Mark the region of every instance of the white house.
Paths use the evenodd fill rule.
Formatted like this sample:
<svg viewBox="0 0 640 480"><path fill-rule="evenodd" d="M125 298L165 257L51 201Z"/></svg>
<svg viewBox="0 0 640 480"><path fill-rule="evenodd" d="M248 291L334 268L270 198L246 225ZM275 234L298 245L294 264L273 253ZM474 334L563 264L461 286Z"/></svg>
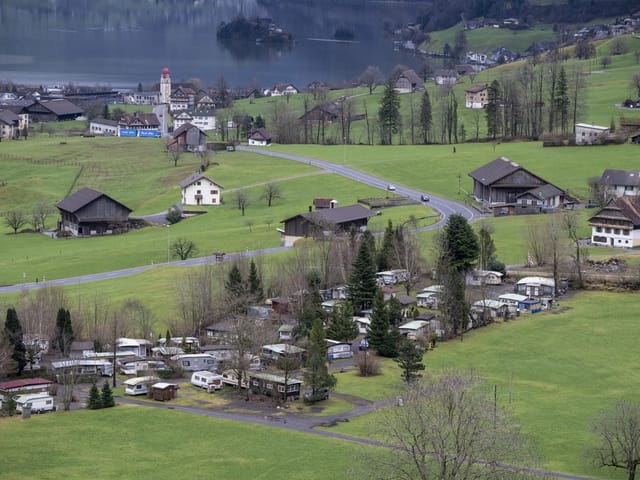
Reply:
<svg viewBox="0 0 640 480"><path fill-rule="evenodd" d="M281 96L298 94L299 90L291 84L287 83L277 83L270 88L271 89L266 89L262 92L264 96Z"/></svg>
<svg viewBox="0 0 640 480"><path fill-rule="evenodd" d="M118 123L119 122L102 118L96 118L90 121L90 133L94 135L111 136L118 136Z"/></svg>
<svg viewBox="0 0 640 480"><path fill-rule="evenodd" d="M483 53L479 52L470 51L468 52L467 52L465 57L467 62L469 62L481 64L485 64L487 60L487 55Z"/></svg>
<svg viewBox="0 0 640 480"><path fill-rule="evenodd" d="M577 145L589 145L602 143L602 142L610 132L610 129L607 127L582 123L577 123L575 126L575 141Z"/></svg>
<svg viewBox="0 0 640 480"><path fill-rule="evenodd" d="M220 205L221 199L221 192L223 187L212 180L208 177L198 172L187 178L180 183L182 191L182 205Z"/></svg>
<svg viewBox="0 0 640 480"><path fill-rule="evenodd" d="M475 84L465 89L465 107L472 109L481 109L485 107L488 103L488 85L484 84Z"/></svg>
<svg viewBox="0 0 640 480"><path fill-rule="evenodd" d="M251 146L267 146L271 144L272 138L271 134L267 130L263 128L258 128L252 132L248 139L248 144Z"/></svg>
<svg viewBox="0 0 640 480"><path fill-rule="evenodd" d="M455 85L458 80L458 73L454 70L437 70L434 75L434 80L437 85Z"/></svg>
<svg viewBox="0 0 640 480"><path fill-rule="evenodd" d="M640 195L640 170L628 170L606 169L602 175L599 183L606 191L608 198L614 197L619 198L625 196L633 196Z"/></svg>
<svg viewBox="0 0 640 480"><path fill-rule="evenodd" d="M594 245L606 246L620 248L632 248L640 246L640 196L623 196L611 201L587 221L592 228L591 241Z"/></svg>
<svg viewBox="0 0 640 480"><path fill-rule="evenodd" d="M466 274L466 284L471 286L494 285L500 285L502 281L503 274L501 272L484 270L479 269L475 269Z"/></svg>
<svg viewBox="0 0 640 480"><path fill-rule="evenodd" d="M215 130L217 125L216 120L215 111L211 110L200 110L188 111L177 112L173 117L173 121L174 129L176 129L187 123L189 123L199 128L204 131L209 130Z"/></svg>

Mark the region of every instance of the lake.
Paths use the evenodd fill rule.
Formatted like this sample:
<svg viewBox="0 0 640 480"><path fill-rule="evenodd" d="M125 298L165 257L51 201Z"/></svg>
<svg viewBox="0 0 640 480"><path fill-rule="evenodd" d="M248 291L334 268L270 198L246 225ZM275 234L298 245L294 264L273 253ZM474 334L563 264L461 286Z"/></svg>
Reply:
<svg viewBox="0 0 640 480"><path fill-rule="evenodd" d="M81 2L76 0L2 0L0 7L0 80L37 85L63 84L108 85L114 88L132 88L141 83L147 87L158 81L162 67L169 66L174 82L198 77L204 85L215 85L222 75L230 86L270 86L276 82L289 82L301 88L314 80L341 81L357 78L368 65L377 65L387 75L397 63L418 69L422 62L420 57L393 50L393 39L384 34L384 25L395 26L415 20L418 10L417 4L401 2L353 0L316 1L304 0L163 0L130 2L123 0ZM227 22L239 16L268 17L294 35L295 41L290 48L278 49L260 45L247 44L226 48L216 40L216 29L220 22ZM354 42L337 42L333 39L335 30L340 25L354 32Z"/></svg>

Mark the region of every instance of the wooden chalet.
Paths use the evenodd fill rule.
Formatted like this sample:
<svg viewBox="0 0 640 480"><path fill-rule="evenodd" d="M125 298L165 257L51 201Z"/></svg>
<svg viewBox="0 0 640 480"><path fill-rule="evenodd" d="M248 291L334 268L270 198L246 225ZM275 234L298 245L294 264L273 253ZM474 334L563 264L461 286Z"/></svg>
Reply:
<svg viewBox="0 0 640 480"><path fill-rule="evenodd" d="M360 205L356 204L347 206L334 208L327 208L296 215L283 220L284 226L284 230L281 231L285 245L293 244L297 239L305 237L321 237L327 232L348 232L352 230L361 231L366 229L369 218L376 215L375 212Z"/></svg>
<svg viewBox="0 0 640 480"><path fill-rule="evenodd" d="M80 107L65 99L59 98L55 99L37 101L26 107L25 109L33 122L39 122L62 121L75 120L83 114L84 110Z"/></svg>
<svg viewBox="0 0 640 480"><path fill-rule="evenodd" d="M469 175L473 180L473 195L476 201L481 202L485 209L493 209L497 213L503 214L516 213L538 213L546 208L552 208L561 207L574 201L563 190L555 186L516 163L505 157L501 157L473 171Z"/></svg>
<svg viewBox="0 0 640 480"><path fill-rule="evenodd" d="M61 216L58 226L60 232L68 232L73 235L80 236L100 235L126 232L129 228L129 216L132 210L123 204L105 194L89 188L83 188L56 204Z"/></svg>
<svg viewBox="0 0 640 480"><path fill-rule="evenodd" d="M398 78L395 83L395 90L399 93L411 93L417 91L422 91L425 89L423 80L413 69L409 69L402 72Z"/></svg>
<svg viewBox="0 0 640 480"><path fill-rule="evenodd" d="M207 147L207 134L201 129L190 123L185 123L173 132L172 137L167 146L168 149L173 150L196 152L205 151Z"/></svg>
<svg viewBox="0 0 640 480"><path fill-rule="evenodd" d="M592 228L591 237L591 242L595 245L623 248L632 248L640 246L640 197L628 195L610 201L606 206L602 208L588 220L589 224Z"/></svg>
<svg viewBox="0 0 640 480"><path fill-rule="evenodd" d="M122 129L135 129L139 130L150 129L156 129L160 128L160 122L156 114L154 113L134 112L136 113L124 113L118 121L118 127Z"/></svg>

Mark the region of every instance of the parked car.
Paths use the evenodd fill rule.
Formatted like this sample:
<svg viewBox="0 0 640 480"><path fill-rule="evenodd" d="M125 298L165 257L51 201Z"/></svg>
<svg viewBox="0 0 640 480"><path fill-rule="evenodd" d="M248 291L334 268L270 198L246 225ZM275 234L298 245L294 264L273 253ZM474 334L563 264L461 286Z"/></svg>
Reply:
<svg viewBox="0 0 640 480"><path fill-rule="evenodd" d="M388 184L387 186L387 190L390 191L395 191L396 189L395 185L391 184Z"/></svg>
<svg viewBox="0 0 640 480"><path fill-rule="evenodd" d="M359 346L359 350L363 351L364 350L368 349L369 347L368 339L366 338L364 338L360 340Z"/></svg>

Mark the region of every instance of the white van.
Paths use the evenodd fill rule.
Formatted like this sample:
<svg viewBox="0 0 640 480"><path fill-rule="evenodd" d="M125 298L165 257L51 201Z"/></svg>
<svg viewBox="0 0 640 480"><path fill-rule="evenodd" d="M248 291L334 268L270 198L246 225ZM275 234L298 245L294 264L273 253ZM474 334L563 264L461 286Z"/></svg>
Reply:
<svg viewBox="0 0 640 480"><path fill-rule="evenodd" d="M130 395L141 395L148 394L150 385L159 381L159 378L154 376L145 376L143 377L138 377L126 380L123 384L125 385L125 394Z"/></svg>
<svg viewBox="0 0 640 480"><path fill-rule="evenodd" d="M16 411L21 413L24 407L30 407L33 413L43 413L56 410L53 397L47 393L38 393L36 394L25 394L14 397L16 404Z"/></svg>
<svg viewBox="0 0 640 480"><path fill-rule="evenodd" d="M207 371L199 371L193 373L191 377L191 384L197 387L205 389L208 393L212 393L219 390L223 387L223 379L222 375L215 374L211 372Z"/></svg>

